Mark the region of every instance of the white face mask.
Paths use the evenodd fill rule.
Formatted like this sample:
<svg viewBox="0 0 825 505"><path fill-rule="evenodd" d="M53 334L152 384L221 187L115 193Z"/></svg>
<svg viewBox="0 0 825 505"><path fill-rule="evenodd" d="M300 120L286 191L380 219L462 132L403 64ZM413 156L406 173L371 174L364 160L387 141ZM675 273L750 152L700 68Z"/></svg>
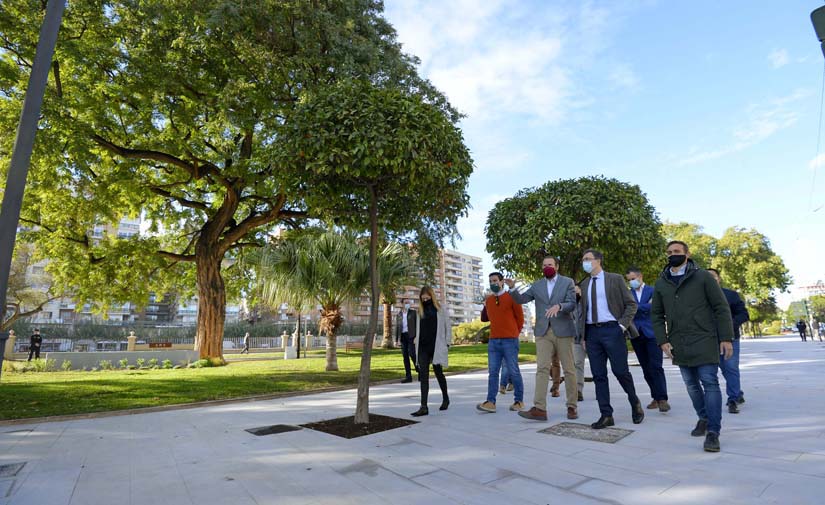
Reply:
<svg viewBox="0 0 825 505"><path fill-rule="evenodd" d="M592 262L590 261L584 261L582 262L582 266L583 270L587 273L590 273L592 270Z"/></svg>
<svg viewBox="0 0 825 505"><path fill-rule="evenodd" d="M408 310L410 309L410 305L409 303L405 303L403 306L404 310Z"/></svg>

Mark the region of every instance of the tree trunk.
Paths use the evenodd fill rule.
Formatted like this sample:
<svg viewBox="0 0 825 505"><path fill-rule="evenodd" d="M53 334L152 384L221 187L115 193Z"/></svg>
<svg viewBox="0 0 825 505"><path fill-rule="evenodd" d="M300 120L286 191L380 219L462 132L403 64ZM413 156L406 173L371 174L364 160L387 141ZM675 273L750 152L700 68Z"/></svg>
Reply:
<svg viewBox="0 0 825 505"><path fill-rule="evenodd" d="M319 322L319 330L327 335L326 356L326 371L338 371L337 356L337 331L343 320L340 307L336 306L330 306L328 307L323 307L321 311L321 318Z"/></svg>
<svg viewBox="0 0 825 505"><path fill-rule="evenodd" d="M383 322L383 334L382 347L386 349L393 349L392 326L393 317L392 314L392 304L385 298L383 306L384 307Z"/></svg>
<svg viewBox="0 0 825 505"><path fill-rule="evenodd" d="M367 332L365 336L358 383L356 409L354 419L355 424L369 424L369 386L371 366L371 352L378 321L379 289L379 272L377 266L378 241L377 206L377 195L374 187L370 187L371 198L370 209L370 249L369 253L371 290L371 310Z"/></svg>
<svg viewBox="0 0 825 505"><path fill-rule="evenodd" d="M198 351L200 359L209 359L219 363L224 363L222 350L226 304L225 284L221 274L221 258L209 247L199 243L196 247L196 257L198 300L198 310L197 331L195 341L195 350Z"/></svg>

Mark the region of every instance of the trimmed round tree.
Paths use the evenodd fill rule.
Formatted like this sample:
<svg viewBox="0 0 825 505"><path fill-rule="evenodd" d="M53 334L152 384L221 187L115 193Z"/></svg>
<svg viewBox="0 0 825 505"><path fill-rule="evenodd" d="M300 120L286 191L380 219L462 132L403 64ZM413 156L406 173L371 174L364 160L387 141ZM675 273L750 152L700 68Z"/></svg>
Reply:
<svg viewBox="0 0 825 505"><path fill-rule="evenodd" d="M548 254L559 257L561 273L577 280L583 275L580 259L585 248L596 248L605 254L605 270L623 274L627 266L638 265L648 272L656 272L663 265L665 244L659 232L661 224L654 209L639 186L601 177L582 177L584 178L550 181L539 187L521 190L513 197L497 203L489 213L485 229L487 237L487 250L492 256L497 267L527 280L540 276L541 259Z"/></svg>
<svg viewBox="0 0 825 505"><path fill-rule="evenodd" d="M368 233L370 241L370 277L371 311L361 363L355 423L369 423L369 386L371 351L377 326L380 281L377 260L378 242L382 239L415 244L419 258L433 258L436 248L448 237L455 236L457 219L466 213L469 203L466 187L473 167L472 160L448 107L426 100L423 96L393 87L383 87L367 81L354 80L343 82L308 94L286 118L278 143L280 165L289 167L285 174L301 174L290 181L293 196L298 196L319 216L349 229Z"/></svg>

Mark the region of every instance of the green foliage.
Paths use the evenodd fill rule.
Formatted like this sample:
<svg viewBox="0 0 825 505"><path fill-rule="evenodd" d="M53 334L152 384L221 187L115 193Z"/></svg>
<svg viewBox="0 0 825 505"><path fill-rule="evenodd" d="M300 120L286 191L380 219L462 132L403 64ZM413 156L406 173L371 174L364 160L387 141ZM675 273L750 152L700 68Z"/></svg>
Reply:
<svg viewBox="0 0 825 505"><path fill-rule="evenodd" d="M479 320L472 321L458 324L452 328L453 343L457 344L478 343L488 343L490 332L490 324L482 322Z"/></svg>
<svg viewBox="0 0 825 505"><path fill-rule="evenodd" d="M292 189L304 174L274 156L284 118L292 108L310 98L314 89L350 77L412 88L446 116L459 117L442 95L416 73L416 59L403 54L392 27L381 17L382 1L354 0L332 2L263 0L259 2L79 0L70 2L61 27L50 84L47 90L21 218L29 228L24 237L38 244L38 258L50 258L47 270L59 290L70 291L77 300L92 302L101 314L112 303L146 300L150 292L175 292L183 298L198 292L200 302L221 312L226 299L238 296L246 280L238 268L222 268L225 259L233 260L241 248L264 244L268 232L277 224L297 225L317 200ZM15 131L45 4L28 0L4 0L0 5L0 124L5 132ZM123 238L109 232L93 236L94 227L116 226L121 218L141 215L152 224L146 234ZM210 343L211 354L219 354L222 328L218 319L202 328L197 337ZM0 135L0 176L5 177L13 135ZM330 215L326 206L319 213Z"/></svg>
<svg viewBox="0 0 825 505"><path fill-rule="evenodd" d="M817 295L809 297L809 310L813 318L818 321L825 321L825 295Z"/></svg>
<svg viewBox="0 0 825 505"><path fill-rule="evenodd" d="M173 363L171 360L167 359L164 359L162 363L162 368L165 369L172 369L173 367Z"/></svg>
<svg viewBox="0 0 825 505"><path fill-rule="evenodd" d="M290 193L301 195L317 216L353 230L368 232L373 198L379 227L387 241L413 244L418 260L432 269L436 259L437 246L456 233L456 220L465 213L470 203L466 188L473 167L470 155L454 117L422 93L412 93L394 86L379 87L361 80L349 80L309 93L288 116L281 134L278 155L281 164L288 167Z"/></svg>
<svg viewBox="0 0 825 505"><path fill-rule="evenodd" d="M100 360L98 365L101 370L113 370L114 368L112 362L109 360Z"/></svg>
<svg viewBox="0 0 825 505"><path fill-rule="evenodd" d="M138 358L135 360L138 368L142 368L145 366L146 360L145 358Z"/></svg>
<svg viewBox="0 0 825 505"><path fill-rule="evenodd" d="M782 330L781 325L781 321L775 320L762 328L762 333L766 335L780 335Z"/></svg>
<svg viewBox="0 0 825 505"><path fill-rule="evenodd" d="M754 229L731 227L718 239L704 232L700 225L683 223L665 223L661 229L666 240L681 240L689 245L691 256L701 268L716 268L720 273L723 286L738 292L750 307L754 306L753 299L758 307L751 312L752 321L758 322L773 318L778 310L775 300L771 301L774 291L786 291L792 280L782 258L773 251L768 238Z"/></svg>
<svg viewBox="0 0 825 505"><path fill-rule="evenodd" d="M153 358L148 361L148 366L151 368L157 368L158 366L159 361L157 358Z"/></svg>
<svg viewBox="0 0 825 505"><path fill-rule="evenodd" d="M207 368L215 366L212 360L206 359L200 359L190 364L189 363L188 368Z"/></svg>
<svg viewBox="0 0 825 505"><path fill-rule="evenodd" d="M119 360L119 367L122 369L127 369L129 365L129 360L126 358L124 358Z"/></svg>
<svg viewBox="0 0 825 505"><path fill-rule="evenodd" d="M64 371L70 371L72 368L72 362L69 360L64 360L61 364L61 370Z"/></svg>
<svg viewBox="0 0 825 505"><path fill-rule="evenodd" d="M492 255L497 268L526 279L533 279L539 275L542 258L547 254L560 258L560 273L577 279L582 274L581 259L584 248L594 248L603 252L605 257L604 266L606 270L623 274L627 266L638 265L647 273L655 272L664 259L664 243L659 233L660 223L654 209L638 186L600 177L585 178L551 181L539 187L521 190L513 197L498 202L490 212L486 221L487 250Z"/></svg>

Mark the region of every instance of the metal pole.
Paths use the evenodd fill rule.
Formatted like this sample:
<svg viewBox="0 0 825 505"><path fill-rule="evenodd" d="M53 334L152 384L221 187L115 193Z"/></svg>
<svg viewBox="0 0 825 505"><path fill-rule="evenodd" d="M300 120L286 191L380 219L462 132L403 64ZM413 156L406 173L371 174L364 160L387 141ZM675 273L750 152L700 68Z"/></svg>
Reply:
<svg viewBox="0 0 825 505"><path fill-rule="evenodd" d="M7 289L19 218L31 155L49 72L65 5L65 0L49 0L40 33L31 74L27 88L13 150L0 212L0 321L5 321ZM8 332L0 331L0 374L1 372Z"/></svg>

